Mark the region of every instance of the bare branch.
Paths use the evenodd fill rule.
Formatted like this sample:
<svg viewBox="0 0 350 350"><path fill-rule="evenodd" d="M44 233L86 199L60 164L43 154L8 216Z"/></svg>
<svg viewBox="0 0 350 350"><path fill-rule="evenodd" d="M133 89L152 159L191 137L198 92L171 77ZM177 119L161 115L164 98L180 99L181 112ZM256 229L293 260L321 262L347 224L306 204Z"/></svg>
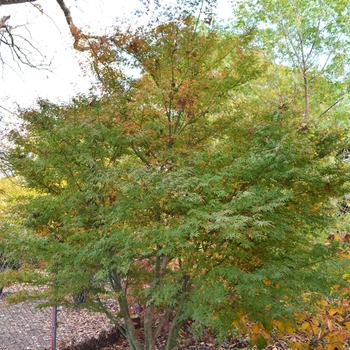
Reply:
<svg viewBox="0 0 350 350"><path fill-rule="evenodd" d="M0 0L0 6L3 5L10 5L24 3L33 2L37 0Z"/></svg>
<svg viewBox="0 0 350 350"><path fill-rule="evenodd" d="M342 97L337 100L334 102L321 113L318 117L319 118L320 118L325 115L325 114L339 103L344 97L343 95Z"/></svg>
<svg viewBox="0 0 350 350"><path fill-rule="evenodd" d="M7 46L10 48L13 59L30 66L37 67L29 61L29 53L28 56L21 47L22 45L18 44L14 39L16 35L11 32L13 28L7 25L7 22L10 18L10 16L3 16L0 20L0 45L2 44ZM78 28L74 25L70 10L67 6L64 0L56 0L62 11L68 24L71 34L75 40L74 45L75 48L81 51L87 50L87 48L83 48L79 45L79 41L86 38ZM12 5L26 3L32 3L37 0L0 0L0 5ZM0 62L5 63L0 52ZM26 43L30 43L29 40L22 38ZM30 44L34 50L38 52L38 50Z"/></svg>
<svg viewBox="0 0 350 350"><path fill-rule="evenodd" d="M10 16L3 16L0 20L0 28L5 28L6 26L6 21L10 19Z"/></svg>
<svg viewBox="0 0 350 350"><path fill-rule="evenodd" d="M31 62L31 58L33 53L34 52L42 56L39 50L27 39L21 35L15 33L13 30L22 26L20 26L13 28L9 26L5 26L0 32L0 49L2 45L3 45L8 47L14 61L32 67L40 68L44 68L46 66L41 64L36 65ZM5 62L2 58L2 51L0 51L0 62L5 65Z"/></svg>
<svg viewBox="0 0 350 350"><path fill-rule="evenodd" d="M58 4L63 12L66 20L69 26L74 26L70 10L69 9L65 3L64 0L56 0ZM37 1L35 0L0 0L0 6L3 5L12 5L24 3L31 3ZM0 21L0 28L6 27L5 23L9 18L9 16L4 16ZM74 36L74 34L72 31L72 35Z"/></svg>

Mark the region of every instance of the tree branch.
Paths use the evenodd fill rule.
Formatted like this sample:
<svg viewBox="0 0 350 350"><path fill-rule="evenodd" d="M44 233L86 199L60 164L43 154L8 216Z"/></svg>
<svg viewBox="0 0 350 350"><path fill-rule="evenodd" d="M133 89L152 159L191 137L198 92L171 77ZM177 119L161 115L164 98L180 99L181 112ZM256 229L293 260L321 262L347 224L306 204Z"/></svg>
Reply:
<svg viewBox="0 0 350 350"><path fill-rule="evenodd" d="M0 0L0 6L3 5L10 5L24 3L33 2L37 0Z"/></svg>
<svg viewBox="0 0 350 350"><path fill-rule="evenodd" d="M318 119L322 117L324 115L335 106L344 98L342 97L340 98L334 102L327 108L318 116Z"/></svg>
<svg viewBox="0 0 350 350"><path fill-rule="evenodd" d="M72 25L74 25L72 18L71 13L69 9L66 5L64 1L62 0L56 0L64 14L67 22L69 26Z"/></svg>
<svg viewBox="0 0 350 350"><path fill-rule="evenodd" d="M6 26L6 21L11 17L9 16L3 16L0 20L0 28L5 28Z"/></svg>

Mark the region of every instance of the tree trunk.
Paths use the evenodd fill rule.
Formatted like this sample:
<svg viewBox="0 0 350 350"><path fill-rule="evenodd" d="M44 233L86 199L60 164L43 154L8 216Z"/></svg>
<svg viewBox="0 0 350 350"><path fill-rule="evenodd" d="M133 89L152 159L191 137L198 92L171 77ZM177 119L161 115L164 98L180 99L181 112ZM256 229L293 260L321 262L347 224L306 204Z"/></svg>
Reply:
<svg viewBox="0 0 350 350"><path fill-rule="evenodd" d="M144 320L145 347L145 350L154 350L155 348L157 338L162 328L163 322L159 322L161 323L157 326L161 326L161 328L154 327L154 304L151 299L152 295L150 294L147 300L147 306L145 311ZM155 266L155 272L153 282L151 288L151 290L156 287L165 274L166 270L168 264L171 259L170 256L163 256L157 255Z"/></svg>
<svg viewBox="0 0 350 350"><path fill-rule="evenodd" d="M308 121L309 115L309 84L306 68L304 68L303 71L304 89L304 118L305 122Z"/></svg>
<svg viewBox="0 0 350 350"><path fill-rule="evenodd" d="M128 305L125 296L118 298L120 309L124 319L124 324L126 333L126 337L129 344L132 350L143 350L143 348L139 339L136 333L136 330L133 322L130 316L128 309Z"/></svg>
<svg viewBox="0 0 350 350"><path fill-rule="evenodd" d="M171 324L168 335L166 345L164 350L171 350L174 348L176 340L178 336L178 334L182 327L185 323L185 321L181 321L177 322L176 316L175 318Z"/></svg>
<svg viewBox="0 0 350 350"><path fill-rule="evenodd" d="M143 350L141 343L136 333L136 330L133 322L130 316L128 304L124 291L122 287L121 279L119 273L116 271L111 271L109 277L110 281L113 288L118 294L118 301L121 313L123 317L126 336L128 342L132 350Z"/></svg>
<svg viewBox="0 0 350 350"><path fill-rule="evenodd" d="M167 342L164 350L171 350L174 348L175 344L178 334L182 327L186 322L186 321L188 321L183 318L184 314L185 306L186 295L189 289L190 285L190 280L189 276L185 276L183 280L183 286L181 296L181 301L178 309L174 318L171 323L170 328L168 333Z"/></svg>
<svg viewBox="0 0 350 350"><path fill-rule="evenodd" d="M73 22L69 8L68 8L63 0L56 0L64 14L68 25L72 25L73 23Z"/></svg>
<svg viewBox="0 0 350 350"><path fill-rule="evenodd" d="M153 304L151 304L146 307L144 319L144 324L145 344L145 350L154 350L156 341L155 335L153 327L154 312L154 308Z"/></svg>

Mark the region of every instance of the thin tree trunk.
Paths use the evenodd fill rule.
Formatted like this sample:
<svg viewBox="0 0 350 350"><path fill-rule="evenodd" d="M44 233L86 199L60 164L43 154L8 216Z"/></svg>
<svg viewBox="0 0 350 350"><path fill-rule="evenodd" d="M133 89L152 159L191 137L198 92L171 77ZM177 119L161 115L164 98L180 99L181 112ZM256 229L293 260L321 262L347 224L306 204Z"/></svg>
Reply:
<svg viewBox="0 0 350 350"><path fill-rule="evenodd" d="M144 324L145 344L145 350L154 350L155 346L156 340L153 328L154 312L154 308L153 304L151 304L146 307L144 319Z"/></svg>
<svg viewBox="0 0 350 350"><path fill-rule="evenodd" d="M176 340L179 332L186 321L185 319L181 319L183 316L186 296L190 286L190 280L189 276L185 276L183 280L183 284L182 291L180 295L181 297L181 301L179 307L173 320L172 320L168 334L166 345L164 350L172 350L175 345Z"/></svg>
<svg viewBox="0 0 350 350"><path fill-rule="evenodd" d="M159 334L159 329L155 329L153 322L154 322L154 304L151 300L152 296L152 290L159 284L160 280L164 277L168 263L172 259L168 256L159 256L157 255L155 267L155 271L154 278L152 285L150 289L150 293L148 297L146 309L145 311L144 322L145 346L145 350L154 350L155 348L157 338Z"/></svg>
<svg viewBox="0 0 350 350"><path fill-rule="evenodd" d="M305 69L303 69L302 75L303 73L304 87L304 118L305 122L308 120L309 116L309 85L307 73Z"/></svg>
<svg viewBox="0 0 350 350"><path fill-rule="evenodd" d="M126 336L128 342L132 350L143 350L141 343L136 333L136 330L133 322L130 316L127 299L123 290L120 276L118 272L112 271L109 276L111 284L113 288L118 294L118 301L121 313L123 317Z"/></svg>
<svg viewBox="0 0 350 350"><path fill-rule="evenodd" d="M121 297L118 297L119 306L124 319L124 324L126 332L127 340L129 344L133 350L142 350L143 348L139 339L136 333L136 330L133 322L130 316L128 309L128 305L125 296Z"/></svg>
<svg viewBox="0 0 350 350"><path fill-rule="evenodd" d="M178 334L182 327L185 323L187 321L181 320L183 321L177 321L177 315L174 320L171 323L171 324L168 335L166 345L164 350L171 350L174 348L176 340L178 336Z"/></svg>

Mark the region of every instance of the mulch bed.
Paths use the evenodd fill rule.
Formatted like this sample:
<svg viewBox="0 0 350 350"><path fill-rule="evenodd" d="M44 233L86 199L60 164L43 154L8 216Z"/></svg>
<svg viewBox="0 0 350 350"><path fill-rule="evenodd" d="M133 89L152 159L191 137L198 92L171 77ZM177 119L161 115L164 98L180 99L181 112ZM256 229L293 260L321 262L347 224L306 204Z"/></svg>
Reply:
<svg viewBox="0 0 350 350"><path fill-rule="evenodd" d="M4 289L4 293L0 297L0 350L49 350L51 341L51 308L36 309L38 302L21 303L9 306L4 299L8 295L14 293L20 289L19 285ZM126 341L119 333L104 314L90 312L80 308L67 308L59 306L57 312L57 350L131 350ZM241 339L229 339L224 344L218 345L215 338L210 332L206 332L197 342L188 331L184 330L180 336L180 340L177 346L177 350L223 350L227 349L236 350L245 350L249 349L248 343ZM281 341L273 345L266 346L265 350L291 350L285 343ZM289 341L307 342L306 334L291 334ZM166 340L162 335L157 341L157 350L163 350ZM110 308L115 308L114 301L110 301ZM143 329L139 327L138 331L141 338ZM344 350L350 350L344 343Z"/></svg>
<svg viewBox="0 0 350 350"><path fill-rule="evenodd" d="M4 292L0 299L0 350L49 350L51 341L51 308L36 309L39 302L18 303L14 305L8 306L4 298L8 295L18 291L18 287L4 288ZM120 335L104 314L93 313L79 308L74 308L70 309L59 306L57 313L57 350L129 350L130 348L125 340ZM205 335L200 341L196 342L190 334L184 332L181 336L182 341L178 345L178 349L207 350L242 349L248 349L246 342L233 339L221 346L215 343L215 338L209 334ZM161 336L158 343L158 350L160 350L164 347L165 341ZM277 346L275 347L269 347L266 349L284 349ZM143 329L138 329L141 334Z"/></svg>

